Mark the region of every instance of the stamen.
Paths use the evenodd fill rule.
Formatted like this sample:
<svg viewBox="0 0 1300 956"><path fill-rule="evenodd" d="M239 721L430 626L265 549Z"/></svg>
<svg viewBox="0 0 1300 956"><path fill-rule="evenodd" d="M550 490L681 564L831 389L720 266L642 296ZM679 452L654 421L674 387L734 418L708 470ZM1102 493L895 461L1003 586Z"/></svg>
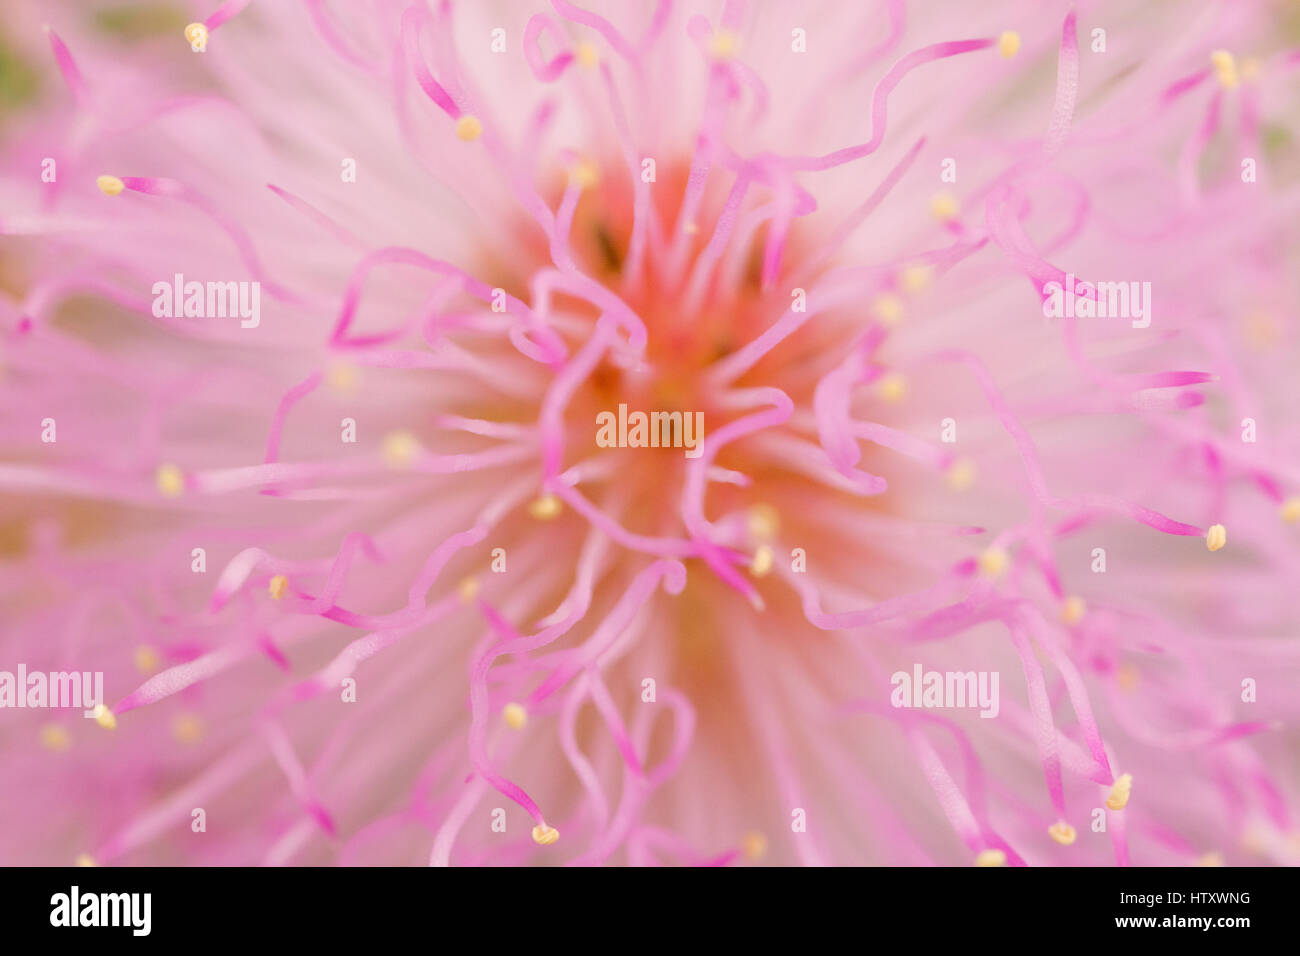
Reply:
<svg viewBox="0 0 1300 956"><path fill-rule="evenodd" d="M974 463L968 459L962 458L953 461L948 468L946 474L946 483L951 490L959 492L967 489L973 484L977 472Z"/></svg>
<svg viewBox="0 0 1300 956"><path fill-rule="evenodd" d="M589 43L581 42L575 48L575 58L577 63L581 66L588 69L594 68L599 62L599 55L595 46Z"/></svg>
<svg viewBox="0 0 1300 956"><path fill-rule="evenodd" d="M758 860L766 854L768 843L767 837L763 833L756 831L750 831L744 835L741 841L742 854L749 860Z"/></svg>
<svg viewBox="0 0 1300 956"><path fill-rule="evenodd" d="M75 865L78 867L94 867L99 866L95 860L90 854L83 853L76 856Z"/></svg>
<svg viewBox="0 0 1300 956"><path fill-rule="evenodd" d="M73 57L66 45L54 30L47 24L42 27L49 39L54 57L59 70L78 104L85 105L89 96L84 78Z"/></svg>
<svg viewBox="0 0 1300 956"><path fill-rule="evenodd" d="M41 727L40 736L41 744L47 749L54 752L62 752L68 750L71 745L71 735L61 726L53 724Z"/></svg>
<svg viewBox="0 0 1300 956"><path fill-rule="evenodd" d="M736 53L738 46L738 38L735 34L728 31L723 30L715 33L711 38L709 44L709 52L712 57L719 60L731 59Z"/></svg>
<svg viewBox="0 0 1300 956"><path fill-rule="evenodd" d="M1130 663L1125 663L1118 669L1116 677L1118 685L1123 691L1130 692L1135 689L1139 681L1140 672L1136 666Z"/></svg>
<svg viewBox="0 0 1300 956"><path fill-rule="evenodd" d="M458 587L458 593L462 601L467 604L473 601L479 590L479 582L477 578L473 576L468 576L461 581Z"/></svg>
<svg viewBox="0 0 1300 956"><path fill-rule="evenodd" d="M1078 624L1083 618L1086 612L1086 605L1083 599L1076 595L1070 595L1063 603L1061 611L1061 620L1067 625L1072 626Z"/></svg>
<svg viewBox="0 0 1300 956"><path fill-rule="evenodd" d="M1077 833L1074 827L1064 821L1059 821L1048 828L1048 831L1052 838L1059 844L1065 846L1073 845L1077 838Z"/></svg>
<svg viewBox="0 0 1300 956"><path fill-rule="evenodd" d="M774 564L774 553L771 547L765 544L756 550L750 566L751 573L756 577L762 577L770 573Z"/></svg>
<svg viewBox="0 0 1300 956"><path fill-rule="evenodd" d="M530 503L528 507L529 514L537 520L551 520L560 514L562 507L559 497L548 493Z"/></svg>
<svg viewBox="0 0 1300 956"><path fill-rule="evenodd" d="M1203 855L1199 858L1196 865L1203 867L1221 867L1225 865L1225 860L1221 853L1214 851L1210 851Z"/></svg>
<svg viewBox="0 0 1300 956"><path fill-rule="evenodd" d="M1206 542L1208 550L1212 552L1220 550L1226 545L1227 537L1225 525L1220 524L1215 524L1209 528L1206 534Z"/></svg>
<svg viewBox="0 0 1300 956"><path fill-rule="evenodd" d="M112 711L107 708L102 703L95 707L93 714L96 721L101 727L107 730L113 730L117 725L117 720Z"/></svg>
<svg viewBox="0 0 1300 956"><path fill-rule="evenodd" d="M178 466L170 463L164 463L158 467L155 476L156 487L161 494L166 497L178 497L184 489L184 474Z"/></svg>
<svg viewBox="0 0 1300 956"><path fill-rule="evenodd" d="M483 129L481 121L473 115L465 114L457 120L455 130L457 137L464 142L473 142L481 136Z"/></svg>
<svg viewBox="0 0 1300 956"><path fill-rule="evenodd" d="M271 578L268 589L272 598L278 600L283 598L288 589L288 578L282 573Z"/></svg>
<svg viewBox="0 0 1300 956"><path fill-rule="evenodd" d="M532 838L538 845L547 846L553 844L559 839L559 831L543 823L536 826L532 829Z"/></svg>
<svg viewBox="0 0 1300 956"><path fill-rule="evenodd" d="M1300 496L1294 496L1285 501L1280 510L1280 516L1283 521L1289 523L1295 523L1300 522Z"/></svg>
<svg viewBox="0 0 1300 956"><path fill-rule="evenodd" d="M894 326L902 319L903 305L901 299L895 295L887 293L877 297L873 303L872 310L876 317L886 326Z"/></svg>
<svg viewBox="0 0 1300 956"><path fill-rule="evenodd" d="M1009 59L1015 56L1019 50L1021 45L1021 37L1016 31L1005 31L1000 36L998 42L998 51L1001 57Z"/></svg>
<svg viewBox="0 0 1300 956"><path fill-rule="evenodd" d="M752 536L761 541L766 541L774 539L780 527L779 514L773 506L765 503L761 503L752 507L747 514L747 529Z"/></svg>
<svg viewBox="0 0 1300 956"><path fill-rule="evenodd" d="M237 15L249 4L252 0L226 0L215 12L205 19L204 24L209 31L214 31Z"/></svg>
<svg viewBox="0 0 1300 956"><path fill-rule="evenodd" d="M1224 50L1216 50L1211 55L1210 59L1218 80L1222 87L1229 90L1234 89L1239 85L1239 78L1235 58L1231 52Z"/></svg>
<svg viewBox="0 0 1300 956"><path fill-rule="evenodd" d="M420 449L420 442L408 431L400 430L387 434L383 440L382 453L384 460L391 468L403 468L409 466L416 456Z"/></svg>
<svg viewBox="0 0 1300 956"><path fill-rule="evenodd" d="M1241 847L1252 854L1263 855L1269 852L1272 837L1268 829L1258 822L1252 822L1241 835L1240 842Z"/></svg>
<svg viewBox="0 0 1300 956"><path fill-rule="evenodd" d="M1130 798L1132 783L1132 775L1126 773L1116 779L1105 802L1107 807L1113 811L1119 811L1125 808Z"/></svg>
<svg viewBox="0 0 1300 956"><path fill-rule="evenodd" d="M125 184L120 178L110 175L99 175L96 180L97 187L107 196L112 197L120 195L125 190Z"/></svg>
<svg viewBox="0 0 1300 956"><path fill-rule="evenodd" d="M571 173L571 179L583 189L589 189L595 186L599 181L599 167L592 161L588 159L582 159L575 164Z"/></svg>
<svg viewBox="0 0 1300 956"><path fill-rule="evenodd" d="M358 377L356 367L348 363L336 363L331 365L327 373L326 382L330 387L343 392L351 391L357 383Z"/></svg>
<svg viewBox="0 0 1300 956"><path fill-rule="evenodd" d="M209 34L208 28L204 23L194 22L187 25L184 30L184 36L194 52L205 52Z"/></svg>
<svg viewBox="0 0 1300 956"><path fill-rule="evenodd" d="M1256 311L1247 316L1243 321L1243 336L1250 345L1259 349L1264 349L1274 346L1280 339L1280 326L1277 319L1271 314L1260 311Z"/></svg>
<svg viewBox="0 0 1300 956"><path fill-rule="evenodd" d="M914 294L925 290L930 284L933 278L933 269L925 265L914 265L904 268L899 275L899 284L906 291Z"/></svg>
<svg viewBox="0 0 1300 956"><path fill-rule="evenodd" d="M1000 849L984 849L976 857L974 865L978 867L998 867L1005 866L1007 861L1005 852Z"/></svg>
<svg viewBox="0 0 1300 956"><path fill-rule="evenodd" d="M902 400L906 393L906 381L900 373L889 373L879 380L876 385L877 395L886 402L896 403Z"/></svg>
<svg viewBox="0 0 1300 956"><path fill-rule="evenodd" d="M515 730L521 730L527 724L527 711L522 705L516 702L510 702L504 706L502 713L504 720L508 727Z"/></svg>
<svg viewBox="0 0 1300 956"><path fill-rule="evenodd" d="M202 737L203 725L199 718L192 714L181 714L176 717L172 724L172 732L174 739L183 744L191 744L196 742Z"/></svg>
<svg viewBox="0 0 1300 956"><path fill-rule="evenodd" d="M986 578L996 579L1005 571L1008 561L1008 554L1002 548L989 548L980 555L978 561L979 570Z"/></svg>
<svg viewBox="0 0 1300 956"><path fill-rule="evenodd" d="M481 125L476 118L463 113L444 87L435 79L425 63L420 47L420 33L423 22L428 16L428 12L413 4L404 11L401 21L401 37L404 50L410 62L418 84L427 97L440 109L451 118L457 120L456 131L460 139L468 141L474 139L481 133Z"/></svg>
<svg viewBox="0 0 1300 956"><path fill-rule="evenodd" d="M156 670L160 663L160 658L156 650L148 645L140 645L134 650L133 661L136 668L142 673L149 674Z"/></svg>
<svg viewBox="0 0 1300 956"><path fill-rule="evenodd" d="M948 192L942 192L932 197L930 207L932 215L941 222L947 223L956 219L960 212L960 203L954 195Z"/></svg>

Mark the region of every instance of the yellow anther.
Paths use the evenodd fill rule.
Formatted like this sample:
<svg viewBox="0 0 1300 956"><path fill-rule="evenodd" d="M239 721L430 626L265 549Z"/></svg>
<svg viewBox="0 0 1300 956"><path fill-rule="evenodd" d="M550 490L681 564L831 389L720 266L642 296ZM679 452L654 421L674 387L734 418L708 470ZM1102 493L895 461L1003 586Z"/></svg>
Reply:
<svg viewBox="0 0 1300 956"><path fill-rule="evenodd" d="M70 734L61 725L49 724L41 728L40 735L41 744L47 749L54 752L62 752L68 750L72 743Z"/></svg>
<svg viewBox="0 0 1300 956"><path fill-rule="evenodd" d="M1210 59L1220 84L1227 89L1235 89L1239 82L1235 58L1228 50L1216 50L1211 55Z"/></svg>
<svg viewBox="0 0 1300 956"><path fill-rule="evenodd" d="M584 189L589 189L595 186L599 181L599 168L594 162L588 159L582 159L575 164L571 173L572 181Z"/></svg>
<svg viewBox="0 0 1300 956"><path fill-rule="evenodd" d="M941 222L949 222L955 220L960 212L960 202L954 195L948 192L941 192L932 197L930 204L930 209L933 216Z"/></svg>
<svg viewBox="0 0 1300 956"><path fill-rule="evenodd" d="M1261 349L1269 348L1277 344L1280 338L1281 326L1273 314L1262 311L1253 311L1243 319L1243 335L1249 345Z"/></svg>
<svg viewBox="0 0 1300 956"><path fill-rule="evenodd" d="M208 40L209 30L205 24L198 22L187 24L184 30L184 36L194 52L205 52Z"/></svg>
<svg viewBox="0 0 1300 956"><path fill-rule="evenodd" d="M1119 811L1124 809L1129 801L1132 785L1132 775L1126 773L1116 779L1105 801L1107 807L1113 811Z"/></svg>
<svg viewBox="0 0 1300 956"><path fill-rule="evenodd" d="M75 865L78 867L96 867L98 864L90 854L82 853L77 856L75 860Z"/></svg>
<svg viewBox="0 0 1300 956"><path fill-rule="evenodd" d="M961 458L953 461L946 470L945 479L947 484L950 489L957 492L964 491L972 485L976 476L976 466L968 459Z"/></svg>
<svg viewBox="0 0 1300 956"><path fill-rule="evenodd" d="M456 135L459 139L465 142L472 142L478 139L482 133L483 129L481 121L473 115L465 114L458 118L455 129Z"/></svg>
<svg viewBox="0 0 1300 956"><path fill-rule="evenodd" d="M560 499L553 494L548 493L532 501L528 507L529 514L534 518L540 520L552 520L560 514L562 507Z"/></svg>
<svg viewBox="0 0 1300 956"><path fill-rule="evenodd" d="M349 391L356 386L358 376L355 366L348 363L336 363L331 365L326 375L326 383L332 388L339 391Z"/></svg>
<svg viewBox="0 0 1300 956"><path fill-rule="evenodd" d="M407 431L399 430L388 434L384 437L382 445L382 454L385 461L390 467L401 468L410 465L417 455L420 449L420 443L414 435Z"/></svg>
<svg viewBox="0 0 1300 956"><path fill-rule="evenodd" d="M553 844L559 839L559 831L556 829L545 824L539 824L532 829L532 837L535 842L540 845L545 846Z"/></svg>
<svg viewBox="0 0 1300 956"><path fill-rule="evenodd" d="M769 541L774 539L779 530L780 524L779 514L771 504L759 503L749 509L746 518L747 528L751 536L760 541Z"/></svg>
<svg viewBox="0 0 1300 956"><path fill-rule="evenodd" d="M683 229L686 234L693 235L697 234L699 230L698 224L693 221L689 221L683 225Z"/></svg>
<svg viewBox="0 0 1300 956"><path fill-rule="evenodd" d="M1273 837L1269 830L1258 822L1252 822L1241 835L1240 846L1249 852L1262 855L1269 852L1274 841Z"/></svg>
<svg viewBox="0 0 1300 956"><path fill-rule="evenodd" d="M1005 866L1007 861L1006 855L1004 850L991 848L983 850L977 855L974 865L978 867L996 867Z"/></svg>
<svg viewBox="0 0 1300 956"><path fill-rule="evenodd" d="M1242 59L1240 66L1240 77L1244 80L1249 81L1253 81L1259 78L1261 68L1258 59L1251 57Z"/></svg>
<svg viewBox="0 0 1300 956"><path fill-rule="evenodd" d="M148 645L140 645L133 651L133 663L137 670L145 674L151 673L159 667L161 661L158 652L152 647Z"/></svg>
<svg viewBox="0 0 1300 956"><path fill-rule="evenodd" d="M899 274L899 284L906 292L917 293L925 290L931 284L933 277L933 270L930 266L917 264L906 267Z"/></svg>
<svg viewBox="0 0 1300 956"><path fill-rule="evenodd" d="M743 836L741 842L742 853L748 860L758 860L766 854L768 843L767 837L763 833L756 831L750 831Z"/></svg>
<svg viewBox="0 0 1300 956"><path fill-rule="evenodd" d="M595 46L589 43L583 42L577 45L575 49L575 58L577 63L581 66L589 69L595 67L599 61L599 55Z"/></svg>
<svg viewBox="0 0 1300 956"><path fill-rule="evenodd" d="M155 482L158 490L164 497L178 497L184 490L184 475L180 468L170 463L164 463L157 468L155 475Z"/></svg>
<svg viewBox="0 0 1300 956"><path fill-rule="evenodd" d="M183 744L191 744L196 742L203 736L203 722L196 716L191 714L180 714L172 722L171 729L174 739Z"/></svg>
<svg viewBox="0 0 1300 956"><path fill-rule="evenodd" d="M1016 31L1005 31L1000 36L998 42L998 52L1004 58L1011 58L1015 56L1019 50L1021 45L1021 37Z"/></svg>
<svg viewBox="0 0 1300 956"><path fill-rule="evenodd" d="M1226 528L1221 524L1215 524L1208 529L1206 536L1206 547L1212 552L1220 550L1226 545L1227 539Z"/></svg>
<svg viewBox="0 0 1300 956"><path fill-rule="evenodd" d="M1288 499L1280 508L1280 516L1283 521L1289 523L1293 523L1300 522L1300 496L1296 496Z"/></svg>
<svg viewBox="0 0 1300 956"><path fill-rule="evenodd" d="M514 702L510 702L505 705L502 712L503 718L508 727L515 730L520 730L526 725L528 716L526 710L521 704Z"/></svg>
<svg viewBox="0 0 1300 956"><path fill-rule="evenodd" d="M756 550L750 566L751 573L756 577L766 576L772 570L774 563L774 553L771 547L765 544Z"/></svg>
<svg viewBox="0 0 1300 956"><path fill-rule="evenodd" d="M879 296L873 301L872 312L886 326L894 326L901 320L903 312L903 304L901 299L895 295L888 293Z"/></svg>
<svg viewBox="0 0 1300 956"><path fill-rule="evenodd" d="M1116 675L1117 684L1123 691L1130 692L1135 689L1139 681L1140 673L1137 667L1130 663L1125 663L1118 668Z"/></svg>
<svg viewBox="0 0 1300 956"><path fill-rule="evenodd" d="M739 42L736 35L728 31L719 31L712 36L709 45L710 54L717 59L728 59L735 55Z"/></svg>
<svg viewBox="0 0 1300 956"><path fill-rule="evenodd" d="M876 384L876 394L886 402L895 403L901 401L906 393L906 382L903 376L897 373L889 373L880 379Z"/></svg>
<svg viewBox="0 0 1300 956"><path fill-rule="evenodd" d="M1086 614L1086 605L1083 599L1075 594L1066 598L1062 605L1060 615L1062 622L1069 626L1077 625Z"/></svg>
<svg viewBox="0 0 1300 956"><path fill-rule="evenodd" d="M96 185L105 196L114 197L119 195L125 190L125 184L120 178L110 175L99 175L96 180Z"/></svg>
<svg viewBox="0 0 1300 956"><path fill-rule="evenodd" d="M477 578L473 576L468 576L462 580L458 586L458 594L463 602L468 603L474 600L479 590L479 582Z"/></svg>
<svg viewBox="0 0 1300 956"><path fill-rule="evenodd" d="M1063 821L1059 821L1049 827L1048 831L1053 840L1059 844L1064 846L1068 846L1073 844L1077 838L1077 833L1074 827Z"/></svg>
<svg viewBox="0 0 1300 956"><path fill-rule="evenodd" d="M287 592L289 583L288 579L285 575L279 574L271 578L268 588L269 593L272 598L277 600L282 599Z"/></svg>
<svg viewBox="0 0 1300 956"><path fill-rule="evenodd" d="M1008 562L1008 555L1002 548L993 547L984 551L978 558L978 566L980 571L985 577L994 579L1000 577L1005 570Z"/></svg>
<svg viewBox="0 0 1300 956"><path fill-rule="evenodd" d="M1225 865L1225 860L1221 853L1215 851L1211 851L1201 856L1198 860L1196 865L1203 867L1221 867Z"/></svg>
<svg viewBox="0 0 1300 956"><path fill-rule="evenodd" d="M117 726L117 720L112 711L107 708L101 703L95 707L93 713L96 721L103 729L112 730Z"/></svg>

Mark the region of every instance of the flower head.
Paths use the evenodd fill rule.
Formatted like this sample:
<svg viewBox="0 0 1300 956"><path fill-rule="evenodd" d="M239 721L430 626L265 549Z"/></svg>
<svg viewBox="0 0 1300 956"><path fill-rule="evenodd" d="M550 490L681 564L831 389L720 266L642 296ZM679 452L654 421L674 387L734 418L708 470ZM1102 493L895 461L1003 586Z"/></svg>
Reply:
<svg viewBox="0 0 1300 956"><path fill-rule="evenodd" d="M75 711L0 710L8 740L0 771L29 782L0 796L1 846L18 862L177 863L928 863L961 865L1296 861L1293 683L1300 660L1289 584L1300 566L1300 444L1287 402L1297 351L1293 153L1277 132L1295 113L1295 54L1263 1L1203 13L1103 2L1080 16L1035 3L833 5L815 18L761 3L621 5L229 2L189 25L69 13L45 32L24 0L4 26L43 97L10 109L0 229L8 255L0 315L6 448L1 465L2 670L103 672L106 694L87 722Z"/></svg>

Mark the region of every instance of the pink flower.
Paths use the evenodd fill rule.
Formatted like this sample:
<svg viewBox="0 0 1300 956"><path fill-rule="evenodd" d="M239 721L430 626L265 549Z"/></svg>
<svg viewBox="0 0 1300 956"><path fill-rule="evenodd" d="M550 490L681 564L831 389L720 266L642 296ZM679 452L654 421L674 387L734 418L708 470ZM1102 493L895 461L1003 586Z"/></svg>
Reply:
<svg viewBox="0 0 1300 956"><path fill-rule="evenodd" d="M7 862L511 864L1138 864L1297 862L1297 702L1300 438L1295 416L1297 192L1285 122L1295 117L1297 52L1282 49L1271 3L1175 5L917 4L653 4L227 3L189 28L111 6L63 13L41 34L42 5L22 1L7 14L6 35L41 93L8 111L0 227L4 237L0 705L7 671L104 673L103 709L0 709L0 849Z"/></svg>

